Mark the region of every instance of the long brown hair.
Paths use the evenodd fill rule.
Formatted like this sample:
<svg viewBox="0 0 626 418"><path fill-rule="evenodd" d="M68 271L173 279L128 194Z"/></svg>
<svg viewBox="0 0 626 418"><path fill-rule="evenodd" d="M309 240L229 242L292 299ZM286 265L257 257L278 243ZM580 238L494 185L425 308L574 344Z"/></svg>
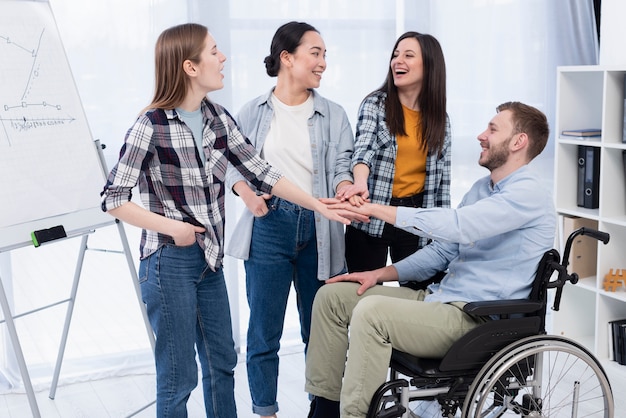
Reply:
<svg viewBox="0 0 626 418"><path fill-rule="evenodd" d="M399 43L406 38L415 38L420 45L423 63L423 80L422 87L417 99L422 118L422 131L423 145L428 151L440 153L444 145L447 119L446 108L446 72L444 56L439 42L432 35L409 31L400 36L393 47L390 63ZM392 68L389 67L385 83L378 89L387 95L385 106L386 110L386 121L389 131L394 135L406 135L404 116L397 89L394 83Z"/></svg>
<svg viewBox="0 0 626 418"><path fill-rule="evenodd" d="M155 86L153 100L146 109L173 109L183 102L189 86L190 80L183 70L183 61L188 60L199 64L201 54L205 46L208 29L203 25L192 23L186 23L166 29L160 34L155 47Z"/></svg>

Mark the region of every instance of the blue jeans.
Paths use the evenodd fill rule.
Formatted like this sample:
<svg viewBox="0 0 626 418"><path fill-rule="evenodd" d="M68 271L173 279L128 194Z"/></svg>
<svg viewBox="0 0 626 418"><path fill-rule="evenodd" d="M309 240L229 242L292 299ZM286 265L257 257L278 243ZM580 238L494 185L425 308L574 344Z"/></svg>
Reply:
<svg viewBox="0 0 626 418"><path fill-rule="evenodd" d="M222 270L214 272L208 268L202 249L196 244L184 247L165 245L140 263L139 273L142 297L147 309L149 319L156 336L155 356L157 383L157 417L187 417L186 403L198 380L198 366L195 359L196 347L201 366L206 417L237 418L234 396L234 369L238 360L234 345L228 297Z"/></svg>
<svg viewBox="0 0 626 418"><path fill-rule="evenodd" d="M250 317L247 336L247 372L254 413L261 415L271 415L278 411L278 405L276 401L279 364L278 352L282 334L288 298L292 282L297 293L297 305L299 313L302 341L308 345L313 300L317 291L325 282L317 280L317 251L314 212L273 196L268 202L269 213L261 218L255 218L253 228L249 260L245 261L247 296L250 312Z"/></svg>

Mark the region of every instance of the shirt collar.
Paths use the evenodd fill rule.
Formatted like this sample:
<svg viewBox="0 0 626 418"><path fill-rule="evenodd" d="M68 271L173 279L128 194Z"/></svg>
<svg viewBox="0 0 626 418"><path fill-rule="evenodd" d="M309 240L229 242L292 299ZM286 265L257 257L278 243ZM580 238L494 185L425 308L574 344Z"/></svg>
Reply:
<svg viewBox="0 0 626 418"><path fill-rule="evenodd" d="M517 175L520 174L524 173L528 171L528 166L524 165L511 173L507 176L505 177L495 184L494 185L490 179L489 185L492 192L500 192L511 179Z"/></svg>
<svg viewBox="0 0 626 418"><path fill-rule="evenodd" d="M314 113L318 113L322 116L326 116L325 108L323 105L323 99L314 89L310 89L313 99L313 107ZM273 105L271 99L271 97L274 91L275 87L272 87L264 96L262 100L259 103L260 106L267 105L273 110Z"/></svg>
<svg viewBox="0 0 626 418"><path fill-rule="evenodd" d="M202 100L200 108L201 112L204 116L210 123L214 118L214 113L212 110L213 106L207 96ZM171 119L179 118L178 113L173 109L163 109L164 112L168 120L173 120Z"/></svg>

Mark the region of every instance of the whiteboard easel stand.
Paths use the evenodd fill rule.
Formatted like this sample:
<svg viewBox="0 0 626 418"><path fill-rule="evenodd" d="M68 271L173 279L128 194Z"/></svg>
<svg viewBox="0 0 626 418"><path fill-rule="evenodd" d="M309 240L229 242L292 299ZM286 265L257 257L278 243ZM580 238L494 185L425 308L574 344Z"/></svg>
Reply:
<svg viewBox="0 0 626 418"><path fill-rule="evenodd" d="M62 239L67 239L82 236L77 263L75 270L70 296L66 299L55 302L42 307L15 315L12 314L2 281L0 276L0 304L2 308L4 318L0 323L6 322L10 339L32 413L34 418L41 418L36 398L17 332L14 320L63 303L68 303L67 311L49 395L49 399L54 399L68 336L79 283L86 250L91 249L87 246L89 234L96 231L90 230L70 235ZM123 223L116 219L115 220L122 243L123 251L100 250L125 254L131 276L153 352L155 345L155 338L148 320L147 313L141 297L138 279ZM152 403L142 408L142 410L153 403Z"/></svg>
<svg viewBox="0 0 626 418"><path fill-rule="evenodd" d="M15 326L14 319L32 312L25 313L22 315L17 315L13 317L6 295L1 276L0 279L0 304L2 308L4 319L1 323L6 322L15 357L22 377L30 407L34 417L39 418L40 414L32 385L19 340Z"/></svg>
<svg viewBox="0 0 626 418"><path fill-rule="evenodd" d="M67 340L76 297L85 254L88 249L93 250L120 253L124 253L126 258L134 288L136 293L152 349L154 352L155 342L154 334L148 320L147 313L141 297L141 291L139 285L137 273L135 268L123 223L116 219L115 221L123 247L123 251L99 250L88 247L88 242L89 234L83 234L81 241L78 259L75 271L72 289L68 303L65 322L50 390L49 395L50 399L54 400L59 377Z"/></svg>
<svg viewBox="0 0 626 418"><path fill-rule="evenodd" d="M0 303L4 317L0 324L6 321L9 334L9 337L20 372L32 414L34 418L41 418L36 398L17 332L14 320L21 317L64 303L68 303L67 311L49 395L49 399L54 399L55 395L68 336L85 254L88 249L95 250L87 246L89 235L95 231L95 227L86 230L69 232L67 237L52 242L78 237L82 237L70 295L67 299L55 302L30 311L14 315L11 310L1 277L0 278ZM153 353L155 346L155 337L148 319L146 309L141 297L141 292L136 269L132 259L132 255L123 223L116 219L110 221L97 227L107 226L114 222L118 229L123 251L99 250L108 252L121 253L125 254L131 277ZM106 173L106 166L100 142L96 139L95 144L101 163L102 170ZM0 248L0 252L9 251L29 244L25 242L12 245L6 248ZM156 402L154 401L129 416L132 416Z"/></svg>

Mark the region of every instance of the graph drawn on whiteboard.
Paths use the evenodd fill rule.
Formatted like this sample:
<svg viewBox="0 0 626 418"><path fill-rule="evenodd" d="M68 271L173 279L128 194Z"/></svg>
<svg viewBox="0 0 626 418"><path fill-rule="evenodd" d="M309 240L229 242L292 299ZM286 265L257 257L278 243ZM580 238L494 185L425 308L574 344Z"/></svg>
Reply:
<svg viewBox="0 0 626 418"><path fill-rule="evenodd" d="M100 206L98 192L104 182L101 165L52 13L48 2L14 1L1 0L0 6L0 194L2 201L0 208L0 228Z"/></svg>

